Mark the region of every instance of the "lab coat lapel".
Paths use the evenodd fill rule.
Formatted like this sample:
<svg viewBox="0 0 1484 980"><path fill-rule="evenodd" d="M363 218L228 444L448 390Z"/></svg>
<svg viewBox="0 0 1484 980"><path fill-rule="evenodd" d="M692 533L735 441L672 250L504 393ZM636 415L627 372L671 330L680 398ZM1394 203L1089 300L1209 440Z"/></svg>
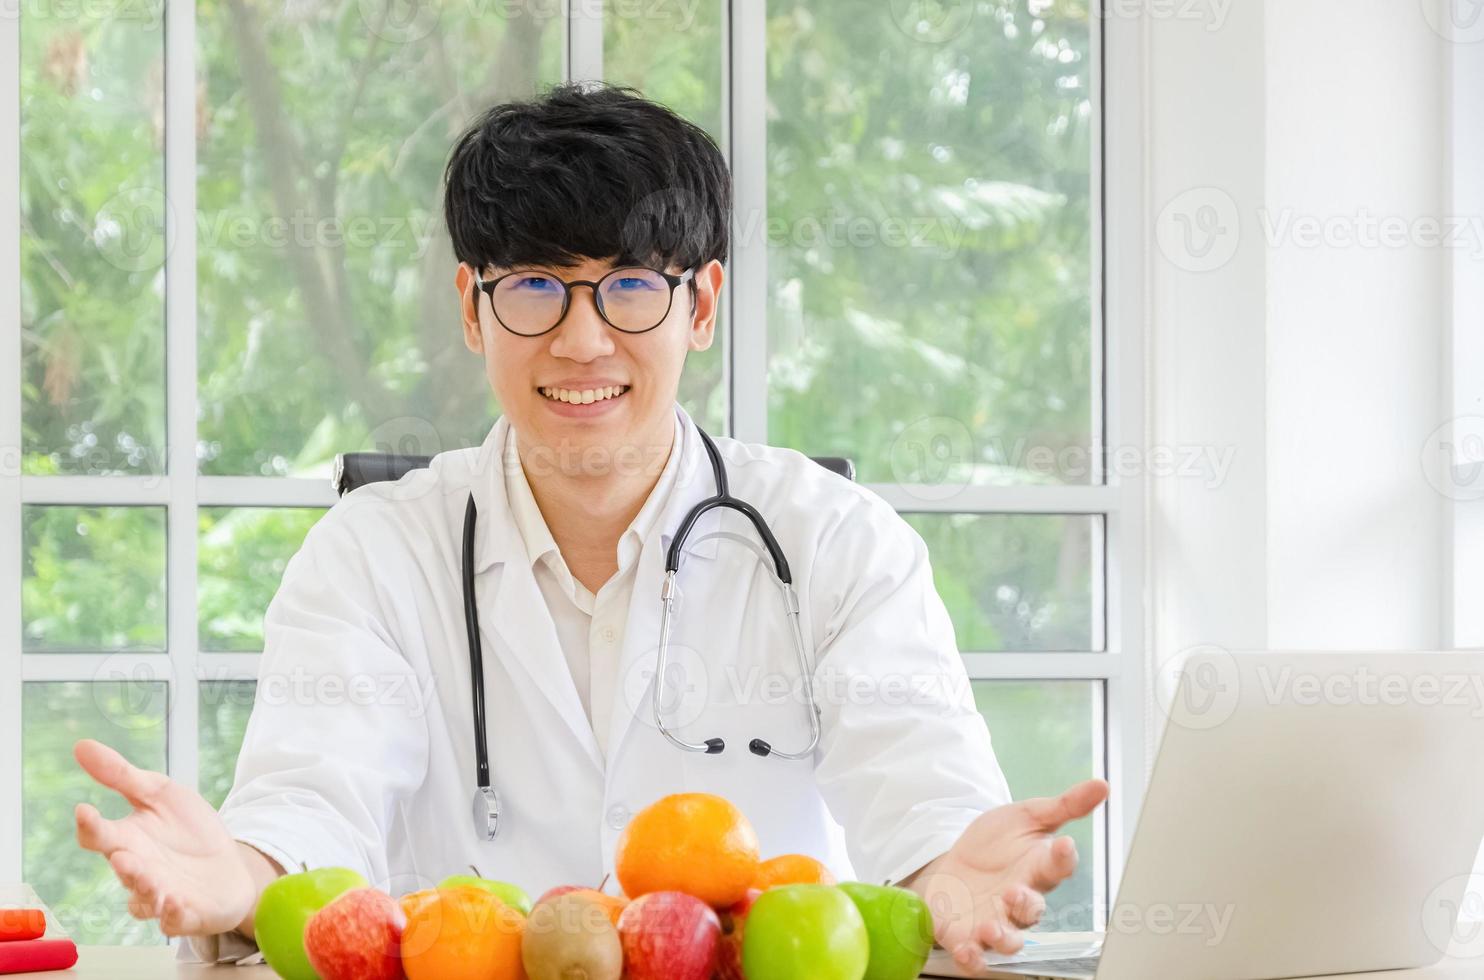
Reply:
<svg viewBox="0 0 1484 980"><path fill-rule="evenodd" d="M598 769L605 768L593 731L579 699L549 609L532 572L525 544L510 514L502 467L519 464L517 459L502 456L509 424L502 416L480 448L480 465L471 483L477 507L476 562L475 590L484 657L497 657L513 676L528 676Z"/></svg>
<svg viewBox="0 0 1484 980"><path fill-rule="evenodd" d="M677 406L681 427L682 453L677 481L663 511L644 542L639 557L614 690L607 743L610 773L623 748L623 741L637 717L652 728L651 704L653 677L658 650L661 615L661 590L669 544L690 508L716 493L714 475L704 446L690 416ZM686 580L706 573L706 566L716 555L718 539L712 536L720 525L722 512L714 508L702 516L688 534L677 578L681 597L672 621L672 647L679 642L673 625L688 615L701 615L701 610L685 609Z"/></svg>

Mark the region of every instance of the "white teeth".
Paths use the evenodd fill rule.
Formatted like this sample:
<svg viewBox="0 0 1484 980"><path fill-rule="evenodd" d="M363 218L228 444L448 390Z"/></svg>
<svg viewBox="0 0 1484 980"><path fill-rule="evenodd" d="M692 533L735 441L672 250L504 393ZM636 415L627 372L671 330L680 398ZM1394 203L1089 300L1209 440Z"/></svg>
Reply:
<svg viewBox="0 0 1484 980"><path fill-rule="evenodd" d="M575 390L556 388L545 388L539 389L544 396L551 399L573 404L589 404L621 395L628 390L628 386L608 386L595 389Z"/></svg>

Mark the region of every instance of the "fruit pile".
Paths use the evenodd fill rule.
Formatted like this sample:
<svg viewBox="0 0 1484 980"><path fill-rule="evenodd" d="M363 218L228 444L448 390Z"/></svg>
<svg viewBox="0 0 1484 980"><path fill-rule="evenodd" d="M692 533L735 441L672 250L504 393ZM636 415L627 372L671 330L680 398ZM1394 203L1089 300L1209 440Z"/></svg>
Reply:
<svg viewBox="0 0 1484 980"><path fill-rule="evenodd" d="M727 800L708 794L677 794L660 800L634 816L618 842L615 871L626 899L575 886L553 887L534 903L515 885L466 875L450 877L437 886L394 899L345 868L328 868L283 876L265 888L256 913L257 940L268 963L285 980L823 980L909 980L919 975L932 944L932 917L920 897L907 890L856 882L836 884L828 869L812 857L791 854L760 861L757 836L743 814Z"/></svg>

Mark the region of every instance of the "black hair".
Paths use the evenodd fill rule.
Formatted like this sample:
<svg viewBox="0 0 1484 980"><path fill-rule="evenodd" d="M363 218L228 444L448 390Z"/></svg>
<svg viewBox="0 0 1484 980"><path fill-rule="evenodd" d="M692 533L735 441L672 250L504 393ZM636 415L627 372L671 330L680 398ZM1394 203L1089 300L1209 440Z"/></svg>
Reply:
<svg viewBox="0 0 1484 980"><path fill-rule="evenodd" d="M726 263L732 195L730 175L720 149L704 130L632 88L589 82L560 84L530 100L496 104L482 113L462 134L452 150L444 174L444 212L455 256L480 271L491 265L572 265L586 259L612 259L619 265L696 268L713 259Z"/></svg>

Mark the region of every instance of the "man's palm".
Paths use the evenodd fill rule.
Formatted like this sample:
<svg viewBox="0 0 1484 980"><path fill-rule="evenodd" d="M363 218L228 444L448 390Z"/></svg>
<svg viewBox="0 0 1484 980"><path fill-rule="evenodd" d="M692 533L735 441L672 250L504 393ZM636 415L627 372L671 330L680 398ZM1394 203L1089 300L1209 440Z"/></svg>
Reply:
<svg viewBox="0 0 1484 980"><path fill-rule="evenodd" d="M129 910L137 918L158 918L166 935L205 934L228 931L237 927L251 910L256 896L254 884L239 855L239 847L217 813L201 795L160 773L134 767L115 750L87 738L74 746L75 758L94 780L124 796L134 810L120 820L105 819L91 804L79 803L75 811L78 841L85 848L103 854L130 895Z"/></svg>
<svg viewBox="0 0 1484 980"><path fill-rule="evenodd" d="M972 967L987 947L1003 953L1016 953L1024 943L1020 930L1038 923L1045 909L1044 895L1075 872L1078 854L1071 838L1052 836L1067 822L1086 816L1107 797L1108 785L1101 780L1088 780L1055 797L1030 799L998 807L980 815L964 832L949 851L923 870L921 885L934 917L937 941L963 966Z"/></svg>

